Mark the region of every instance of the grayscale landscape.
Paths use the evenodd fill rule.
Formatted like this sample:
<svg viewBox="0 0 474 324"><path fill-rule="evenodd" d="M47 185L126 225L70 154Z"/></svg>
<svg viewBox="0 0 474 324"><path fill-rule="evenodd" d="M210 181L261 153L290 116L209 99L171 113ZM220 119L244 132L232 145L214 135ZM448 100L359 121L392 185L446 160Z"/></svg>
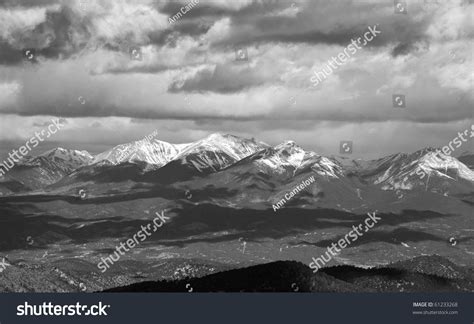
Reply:
<svg viewBox="0 0 474 324"><path fill-rule="evenodd" d="M222 1L0 0L0 292L97 292L101 291L230 292L474 292L474 138L472 82L472 0L433 1L277 1L255 0ZM340 251L330 250L336 243Z"/></svg>

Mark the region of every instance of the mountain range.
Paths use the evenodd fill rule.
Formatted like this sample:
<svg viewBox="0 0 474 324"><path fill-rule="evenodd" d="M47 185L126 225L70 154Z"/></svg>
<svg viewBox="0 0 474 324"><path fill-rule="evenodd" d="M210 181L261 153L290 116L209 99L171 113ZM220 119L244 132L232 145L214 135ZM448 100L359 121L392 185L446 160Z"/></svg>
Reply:
<svg viewBox="0 0 474 324"><path fill-rule="evenodd" d="M474 175L469 159L471 155L465 154L458 159L438 152L433 148L425 148L413 153L399 153L378 159L366 161L334 156L327 157L305 150L290 140L273 147L264 143L231 135L212 134L205 138L188 144L171 144L154 138L119 145L94 156L85 151L69 150L58 148L34 157L28 157L12 168L0 181L0 196L49 194L77 196L79 190L86 190L89 198L125 194L164 186L180 194L175 198L183 198L185 191L194 194L194 200L211 202L218 205L257 208L269 208L300 183L311 176L315 176L315 183L289 201L286 206L335 208L350 211L367 208L383 208L391 205L390 209L410 205L419 205L422 196L424 205L433 204L447 207L452 207L446 199L454 198L468 205L473 203L472 199Z"/></svg>
<svg viewBox="0 0 474 324"><path fill-rule="evenodd" d="M0 249L9 265L0 278L0 291L166 291L182 291L190 282L196 291L269 291L294 291L292 286L301 273L305 279L298 283L301 291L472 291L472 278L463 274L472 269L472 211L474 203L474 172L467 164L470 154L466 153L457 158L439 153L435 148L425 148L412 153L399 153L372 160L353 159L350 155L326 156L302 148L290 140L275 146L231 135L214 134L193 143L173 144L153 138L116 146L95 156L85 151L58 148L24 159L0 178L0 212L2 219ZM315 275L306 265L345 235L351 227L363 221L367 213L376 213L381 220L376 227L362 236ZM169 219L164 226L111 267L104 275L98 272L97 263L114 252L113 247L133 236L142 226L146 226L157 212L164 212ZM264 273L248 286L242 278ZM268 278L267 273L284 274ZM438 254L442 259L428 255Z"/></svg>

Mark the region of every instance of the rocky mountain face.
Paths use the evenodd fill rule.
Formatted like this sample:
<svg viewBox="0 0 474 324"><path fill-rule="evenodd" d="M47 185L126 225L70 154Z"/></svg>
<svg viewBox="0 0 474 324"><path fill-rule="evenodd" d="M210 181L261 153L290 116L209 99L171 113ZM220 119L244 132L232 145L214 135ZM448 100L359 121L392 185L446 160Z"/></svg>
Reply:
<svg viewBox="0 0 474 324"><path fill-rule="evenodd" d="M88 165L93 161L93 157L86 151L82 151L58 148L43 153L35 157L26 157L22 160L14 165L12 169L8 170L4 178L0 178L0 192L7 193L11 193L19 191L27 191L41 189L60 180L75 170Z"/></svg>
<svg viewBox="0 0 474 324"><path fill-rule="evenodd" d="M358 173L364 180L379 186L383 190L434 190L440 194L469 192L474 181L474 173L465 165L455 158L436 151L434 148L426 148L410 154L402 153L396 154L373 161L369 161L365 168L361 168Z"/></svg>

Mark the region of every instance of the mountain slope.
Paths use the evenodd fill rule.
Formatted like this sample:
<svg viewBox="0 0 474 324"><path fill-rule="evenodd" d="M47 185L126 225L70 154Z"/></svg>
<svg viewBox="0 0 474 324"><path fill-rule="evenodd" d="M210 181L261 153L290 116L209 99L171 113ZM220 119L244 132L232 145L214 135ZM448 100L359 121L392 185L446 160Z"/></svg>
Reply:
<svg viewBox="0 0 474 324"><path fill-rule="evenodd" d="M79 151L60 148L56 148L35 157L27 157L18 163L10 170L6 174L0 183L6 187L8 183L10 188L18 188L18 191L34 190L43 188L58 181L75 170L91 163L94 158L86 151ZM18 192L14 190L12 192Z"/></svg>
<svg viewBox="0 0 474 324"><path fill-rule="evenodd" d="M291 141L262 150L218 172L213 173L205 177L184 182L176 185L193 191L210 188L209 194L213 202L228 206L271 208L275 204L283 199L289 193L306 181L308 182L305 187L287 201L287 206L307 206L334 207L343 200L348 202L350 206L359 206L361 202L357 195L357 191L351 179L346 178L340 165L329 159L312 152L304 150ZM218 193L218 197L213 196L212 192Z"/></svg>
<svg viewBox="0 0 474 324"><path fill-rule="evenodd" d="M258 143L253 140L238 137L232 135L212 134L202 140L196 142L189 145L174 158L175 159L163 167L147 174L147 179L152 182L169 183L180 181L185 181L195 177L202 177L217 172L238 162L264 149L268 146L263 143Z"/></svg>
<svg viewBox="0 0 474 324"><path fill-rule="evenodd" d="M376 160L370 162L367 168L363 170L360 174L362 178L380 186L382 190L429 190L443 194L451 194L468 193L472 191L472 182L474 182L474 172L467 167L455 158L444 154L431 148L427 148L410 154L400 153Z"/></svg>
<svg viewBox="0 0 474 324"><path fill-rule="evenodd" d="M194 167L198 172L213 171L217 171L229 166L267 147L266 144L258 143L253 140L246 139L231 135L226 135L214 133L204 139L188 145L185 149L176 156L174 160L181 162L181 164L188 164Z"/></svg>

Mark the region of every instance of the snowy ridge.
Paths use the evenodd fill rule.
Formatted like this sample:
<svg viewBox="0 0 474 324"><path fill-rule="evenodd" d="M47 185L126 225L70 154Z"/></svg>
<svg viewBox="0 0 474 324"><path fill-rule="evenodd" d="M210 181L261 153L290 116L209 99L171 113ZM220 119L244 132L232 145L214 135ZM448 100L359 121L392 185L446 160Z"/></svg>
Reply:
<svg viewBox="0 0 474 324"><path fill-rule="evenodd" d="M269 168L279 173L284 173L289 168L296 169L300 167L304 159L306 152L302 148L298 146L292 141L287 141L282 143L271 149L270 154L264 156L256 161L256 164L261 166L264 168Z"/></svg>
<svg viewBox="0 0 474 324"><path fill-rule="evenodd" d="M34 190L43 188L60 180L64 177L70 174L81 167L89 165L93 158L87 151L81 151L59 148L55 148L34 157L26 156L17 163L7 172L4 180L17 184L12 192ZM4 191L1 187L0 192Z"/></svg>
<svg viewBox="0 0 474 324"><path fill-rule="evenodd" d="M340 166L330 159L319 155L311 151L306 151L292 141L286 141L270 149L264 154L254 161L263 171L271 171L280 174L290 171L295 175L297 172L310 169L322 176L329 177L338 178L342 176L342 169Z"/></svg>
<svg viewBox="0 0 474 324"><path fill-rule="evenodd" d="M454 181L465 180L470 182L474 182L474 172L455 158L436 151L431 148L426 148L411 154L397 154L375 161L371 166L379 172L373 183L382 185L384 189L388 190L397 189L410 190L425 183L420 181L431 177Z"/></svg>
<svg viewBox="0 0 474 324"><path fill-rule="evenodd" d="M262 144L257 143L254 141L241 138L231 135L225 135L218 133L214 133L205 138L204 139L187 145L175 159L178 159L193 153L198 153L205 150L216 152L224 152L235 160L240 160L254 153L259 150L263 149Z"/></svg>
<svg viewBox="0 0 474 324"><path fill-rule="evenodd" d="M142 140L131 143L119 145L105 152L98 154L94 159L93 163L97 163L103 161L108 161L114 164L118 164L128 162L135 162L142 161L159 167L163 166L173 160L183 149L190 144L183 144L175 145L155 139L151 140Z"/></svg>
<svg viewBox="0 0 474 324"><path fill-rule="evenodd" d="M86 151L82 151L76 150L66 149L58 147L54 149L47 151L35 157L28 157L21 161L19 165L34 167L35 166L48 166L53 169L60 170L65 172L69 172L74 170L80 167L90 164L93 160L93 156Z"/></svg>
<svg viewBox="0 0 474 324"><path fill-rule="evenodd" d="M231 135L225 135L218 133L214 133L203 139L187 146L176 156L174 160L179 160L183 163L189 163L196 169L201 172L208 170L217 171L227 167L253 154L266 148L265 143L258 143L253 140L246 139Z"/></svg>
<svg viewBox="0 0 474 324"><path fill-rule="evenodd" d="M118 164L128 162L137 162L142 161L157 167L161 167L173 161L181 161L182 164L189 164L198 171L211 170L216 171L226 167L264 148L263 143L256 143L255 141L241 138L231 135L226 135L215 133L203 139L192 143L180 144L173 144L155 139L137 141L132 143L119 145L107 151L96 156L93 163L97 163L103 161L108 161L114 164Z"/></svg>
<svg viewBox="0 0 474 324"><path fill-rule="evenodd" d="M448 170L456 170L455 176L465 179L469 181L474 181L474 172L458 160L456 158L440 153L430 152L421 158L419 163L419 167L422 168L425 172L430 173L435 172L442 175L447 177L453 179L453 177L448 175Z"/></svg>
<svg viewBox="0 0 474 324"><path fill-rule="evenodd" d="M319 161L312 166L313 170L317 172L319 174L323 176L327 176L335 178L339 178L343 176L343 170L340 166L330 159L325 157L320 157Z"/></svg>

